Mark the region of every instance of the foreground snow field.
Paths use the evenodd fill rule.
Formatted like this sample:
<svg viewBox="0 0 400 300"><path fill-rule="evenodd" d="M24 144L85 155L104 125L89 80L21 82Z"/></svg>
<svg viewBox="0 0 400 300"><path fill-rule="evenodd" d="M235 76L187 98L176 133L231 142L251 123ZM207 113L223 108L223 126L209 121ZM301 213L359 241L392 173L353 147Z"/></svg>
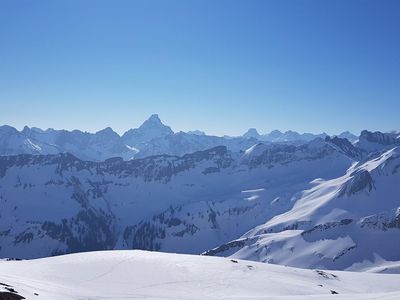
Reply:
<svg viewBox="0 0 400 300"><path fill-rule="evenodd" d="M112 251L90 252L24 261L0 261L0 292L12 288L27 299L61 299L172 299L400 299L400 275L395 275L298 269L289 267L225 258L128 250L130 251Z"/></svg>

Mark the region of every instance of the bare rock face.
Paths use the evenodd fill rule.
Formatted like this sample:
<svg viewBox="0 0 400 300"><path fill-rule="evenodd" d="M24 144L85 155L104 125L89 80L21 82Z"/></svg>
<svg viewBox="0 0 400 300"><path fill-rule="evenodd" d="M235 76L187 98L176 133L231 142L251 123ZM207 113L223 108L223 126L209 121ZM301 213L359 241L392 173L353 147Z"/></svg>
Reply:
<svg viewBox="0 0 400 300"><path fill-rule="evenodd" d="M350 196L354 194L363 190L370 192L374 187L374 183L373 178L372 178L370 173L366 170L361 170L351 174L352 178L352 179L348 181L346 185L343 186L341 191L341 195L345 194L348 196Z"/></svg>
<svg viewBox="0 0 400 300"><path fill-rule="evenodd" d="M367 153L365 153L360 149L353 145L348 139L344 138L336 137L337 136L332 137L326 136L325 141L337 147L345 153L351 157L355 159L360 159Z"/></svg>
<svg viewBox="0 0 400 300"><path fill-rule="evenodd" d="M361 227L372 228L370 229L386 231L390 229L400 229L400 207L388 213L382 213L369 216L361 219L359 223Z"/></svg>
<svg viewBox="0 0 400 300"><path fill-rule="evenodd" d="M400 140L397 139L397 135L392 133L383 133L378 131L374 132L366 131L368 130L363 130L360 135L360 140L365 140L371 142L380 144L385 145L400 145Z"/></svg>
<svg viewBox="0 0 400 300"><path fill-rule="evenodd" d="M24 297L18 294L13 293L9 292L0 292L0 300L16 300L25 299Z"/></svg>
<svg viewBox="0 0 400 300"><path fill-rule="evenodd" d="M364 151L368 153L372 153L376 151L384 151L397 146L400 146L400 141L399 134L393 133L372 132L365 130L361 132L361 134L357 143L357 147Z"/></svg>

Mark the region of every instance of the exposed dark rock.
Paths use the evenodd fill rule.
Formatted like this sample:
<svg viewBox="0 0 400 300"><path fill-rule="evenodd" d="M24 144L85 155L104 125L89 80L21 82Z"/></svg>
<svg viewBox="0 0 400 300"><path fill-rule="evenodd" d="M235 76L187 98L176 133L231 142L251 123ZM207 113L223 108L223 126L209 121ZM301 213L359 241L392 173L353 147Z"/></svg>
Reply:
<svg viewBox="0 0 400 300"><path fill-rule="evenodd" d="M0 292L0 300L17 300L24 299L26 298L22 296L11 292Z"/></svg>
<svg viewBox="0 0 400 300"><path fill-rule="evenodd" d="M386 231L390 229L400 229L400 209L397 209L393 211L392 210L392 214L388 213L389 214L378 214L369 216L362 219L361 219L359 223L362 228L366 227L378 230Z"/></svg>
<svg viewBox="0 0 400 300"><path fill-rule="evenodd" d="M69 153L64 153L53 155L34 155L24 154L12 156L0 156L0 177L3 177L8 169L13 166L42 165L56 165L56 173L62 176L65 171L79 171L85 169L89 170L96 174L101 175L106 174L117 175L120 177L141 177L146 181L162 181L167 182L175 175L195 167L197 163L203 160L212 160L215 164L218 170L229 167L233 161L225 146L219 146L206 150L187 154L181 157L166 155L151 156L146 158L123 161L119 158L112 158L102 162L93 162L81 160Z"/></svg>
<svg viewBox="0 0 400 300"><path fill-rule="evenodd" d="M391 133L383 133L378 131L374 132L366 131L368 130L363 130L360 135L360 140L365 140L374 143L376 143L384 145L400 145L400 140L396 139L396 135Z"/></svg>
<svg viewBox="0 0 400 300"><path fill-rule="evenodd" d="M345 226L350 224L354 221L351 219L344 219L338 222L330 222L322 224L317 225L312 228L308 230L303 231L301 234L303 236L307 235L315 231L324 231L333 228L343 226Z"/></svg>
<svg viewBox="0 0 400 300"><path fill-rule="evenodd" d="M213 256L231 249L234 248L241 248L245 246L246 242L246 240L235 240L237 241L232 241L215 248L202 253L202 255Z"/></svg>
<svg viewBox="0 0 400 300"><path fill-rule="evenodd" d="M68 247L66 251L58 252L56 254L90 251L102 249L113 249L116 241L115 238L115 233L113 230L114 216L100 212L95 211L91 209L81 210L74 219L62 219L60 223L56 223L47 221L42 224L41 229L49 236L54 239L65 243Z"/></svg>
<svg viewBox="0 0 400 300"><path fill-rule="evenodd" d="M354 194L363 190L367 190L369 193L374 187L374 183L373 178L372 178L370 173L366 170L360 170L351 174L352 178L346 184L342 189L339 194L339 196L343 196L345 194L348 196L354 195Z"/></svg>
<svg viewBox="0 0 400 300"><path fill-rule="evenodd" d="M320 270L315 270L315 271L317 274L325 279L338 279L338 276L332 273L330 273Z"/></svg>
<svg viewBox="0 0 400 300"><path fill-rule="evenodd" d="M364 154L362 150L354 146L348 139L344 138L340 138L336 136L332 137L326 136L325 141L332 144L342 151L347 155L352 158L356 159L360 159L363 155Z"/></svg>
<svg viewBox="0 0 400 300"><path fill-rule="evenodd" d="M340 294L334 290L330 290L331 294Z"/></svg>

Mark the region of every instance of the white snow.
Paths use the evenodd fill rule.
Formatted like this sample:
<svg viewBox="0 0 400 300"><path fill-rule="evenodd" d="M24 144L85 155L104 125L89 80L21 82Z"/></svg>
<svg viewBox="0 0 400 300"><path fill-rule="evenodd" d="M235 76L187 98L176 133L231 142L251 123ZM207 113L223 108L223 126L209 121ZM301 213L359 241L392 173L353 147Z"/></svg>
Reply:
<svg viewBox="0 0 400 300"><path fill-rule="evenodd" d="M264 224L257 226L240 237L236 241L246 241L244 246L233 242L225 244L229 247L215 248L211 254L300 267L311 268L315 267L356 271L399 273L400 267L398 256L399 243L398 220L400 203L398 198L399 192L400 173L396 170L400 167L399 147L395 147L369 160L352 165L345 175L329 180L312 180L312 187L299 193L298 197L294 197L295 204L286 212L275 216ZM364 173L364 177L358 176Z"/></svg>
<svg viewBox="0 0 400 300"><path fill-rule="evenodd" d="M126 145L125 145L128 149L136 152L138 152L140 151L136 148L132 146Z"/></svg>
<svg viewBox="0 0 400 300"><path fill-rule="evenodd" d="M26 144L36 151L40 152L41 150L42 152L42 148L39 145L35 144L28 138L27 140L26 138Z"/></svg>
<svg viewBox="0 0 400 300"><path fill-rule="evenodd" d="M27 299L48 300L89 299L93 300L108 299L400 299L400 275L394 275L348 272L307 270L240 260L235 261L225 258L198 256L140 251L104 251L82 253L41 259L21 261L0 261L0 282L9 285ZM331 295L334 290L338 295ZM0 287L4 291L4 286Z"/></svg>

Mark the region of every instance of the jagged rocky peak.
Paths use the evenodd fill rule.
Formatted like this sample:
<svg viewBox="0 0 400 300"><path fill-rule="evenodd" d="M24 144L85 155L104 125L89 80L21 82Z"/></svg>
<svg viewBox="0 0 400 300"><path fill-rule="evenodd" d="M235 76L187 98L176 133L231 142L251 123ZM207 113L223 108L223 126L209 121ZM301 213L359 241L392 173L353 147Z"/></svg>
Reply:
<svg viewBox="0 0 400 300"><path fill-rule="evenodd" d="M24 134L30 133L31 129L26 125L25 125L22 131L20 132Z"/></svg>
<svg viewBox="0 0 400 300"><path fill-rule="evenodd" d="M348 155L353 158L361 158L362 156L362 151L358 148L353 145L347 138L342 138L337 136L333 136L333 137L328 136L324 139L327 143L331 144L341 150Z"/></svg>
<svg viewBox="0 0 400 300"><path fill-rule="evenodd" d="M172 129L168 126L163 124L158 115L159 114L153 114L145 121L144 122L138 129L142 130L157 129L166 133L173 134L173 133Z"/></svg>
<svg viewBox="0 0 400 300"><path fill-rule="evenodd" d="M21 132L23 134L28 134L32 132L37 133L43 133L46 132L42 129L37 127L28 127L30 126L25 125Z"/></svg>
<svg viewBox="0 0 400 300"><path fill-rule="evenodd" d="M351 174L352 178L345 184L342 186L341 191L339 194L341 196L345 194L348 196L350 196L359 192L363 190L370 192L374 187L374 181L370 173L366 170L361 169Z"/></svg>
<svg viewBox="0 0 400 300"><path fill-rule="evenodd" d="M325 138L326 143L327 142L331 142L337 145L346 144L350 143L349 142L346 138L341 138L337 136L331 136L333 137L327 136Z"/></svg>
<svg viewBox="0 0 400 300"><path fill-rule="evenodd" d="M163 137L174 134L174 133L170 127L166 125L164 125L157 114L153 114L138 128L129 130L123 134L122 138L126 144L130 146L141 148L139 146L147 143L153 139Z"/></svg>
<svg viewBox="0 0 400 300"><path fill-rule="evenodd" d="M248 138L259 138L260 136L260 135L257 130L258 129L252 128L250 128L243 136L243 137Z"/></svg>

